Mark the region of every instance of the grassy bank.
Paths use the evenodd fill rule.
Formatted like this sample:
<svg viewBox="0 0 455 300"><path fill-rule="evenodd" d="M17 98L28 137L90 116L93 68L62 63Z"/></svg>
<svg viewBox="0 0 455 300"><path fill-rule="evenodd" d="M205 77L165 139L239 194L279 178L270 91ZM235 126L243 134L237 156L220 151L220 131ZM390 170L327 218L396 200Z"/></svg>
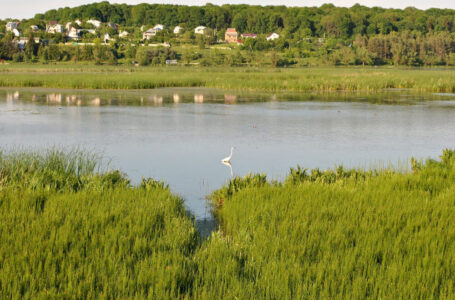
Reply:
<svg viewBox="0 0 455 300"><path fill-rule="evenodd" d="M173 195L165 185L149 179L134 187L120 172L103 170L97 157L78 151L66 152L51 150L38 153L28 152L0 153L0 291L4 298L76 298L225 299L352 299L377 298L394 299L409 298L414 299L453 298L455 294L455 224L455 152L445 151L439 161L412 162L412 172L402 173L390 169L369 171L337 169L330 171L292 169L285 182L269 182L264 174L237 178L210 196L222 227L206 241L201 241L179 198Z"/></svg>
<svg viewBox="0 0 455 300"><path fill-rule="evenodd" d="M46 153L30 153L0 154L0 293L3 297L16 299L59 298L150 298L155 299L178 298L190 292L194 274L194 265L190 256L198 244L198 236L184 209L181 199L172 195L166 187L152 180L144 181L141 186L134 187L118 172L98 172L98 162L95 157L79 152L66 153L59 151L50 151Z"/></svg>
<svg viewBox="0 0 455 300"><path fill-rule="evenodd" d="M429 161L425 164L413 162L413 173L401 174L390 170L366 172L340 169L328 172L293 170L285 182L272 184L259 175L235 180L212 195L225 234L218 234L198 252L202 273L201 290L216 298L225 297L243 299L379 299L452 299L455 295L455 287L453 279L455 274L455 226L452 221L455 216L455 153L446 151L441 162Z"/></svg>
<svg viewBox="0 0 455 300"><path fill-rule="evenodd" d="M455 69L415 69L381 68L296 68L283 69L263 68L213 68L191 67L156 67L158 68L116 66L64 65L27 65L17 64L0 66L0 87L36 87L82 89L147 89L163 87L205 87L235 90L268 91L290 91L294 92L311 91L375 91L388 88L407 89L424 92L455 92Z"/></svg>

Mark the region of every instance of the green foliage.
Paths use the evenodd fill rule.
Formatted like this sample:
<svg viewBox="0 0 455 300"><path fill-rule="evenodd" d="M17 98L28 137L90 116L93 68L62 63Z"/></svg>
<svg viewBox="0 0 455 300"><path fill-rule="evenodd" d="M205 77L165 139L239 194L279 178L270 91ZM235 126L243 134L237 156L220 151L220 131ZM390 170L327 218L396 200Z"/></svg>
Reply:
<svg viewBox="0 0 455 300"><path fill-rule="evenodd" d="M140 47L136 52L136 59L140 65L145 66L150 64L157 65L164 65L166 62L166 60L172 60L176 59L176 53L168 48L150 49L144 47Z"/></svg>

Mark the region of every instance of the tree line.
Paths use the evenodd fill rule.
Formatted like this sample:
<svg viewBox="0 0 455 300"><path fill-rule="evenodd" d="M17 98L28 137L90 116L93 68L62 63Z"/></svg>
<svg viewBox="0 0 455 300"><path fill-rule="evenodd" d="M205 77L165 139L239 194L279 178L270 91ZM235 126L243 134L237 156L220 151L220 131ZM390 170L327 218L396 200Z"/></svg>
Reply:
<svg viewBox="0 0 455 300"><path fill-rule="evenodd" d="M356 4L352 8L336 7L330 3L317 7L253 6L247 5L228 5L218 6L210 4L203 6L192 6L153 4L140 4L136 5L118 4L111 4L107 1L70 8L68 7L50 10L42 14L36 14L34 18L37 22L41 21L54 20L65 22L83 19L94 18L104 22L113 22L123 26L139 26L147 24L164 24L168 26L185 25L191 28L202 25L219 31L233 26L240 32L266 33L277 31L310 36L328 36L350 38L359 34L370 36L380 34L388 34L392 32L417 31L422 33L439 32L443 31L453 33L455 29L455 10L447 9L437 9L421 10L411 7L404 9L387 9L376 7L370 8Z"/></svg>
<svg viewBox="0 0 455 300"><path fill-rule="evenodd" d="M338 7L328 4L317 7L304 7L227 5L219 6L208 4L204 6L190 6L147 4L131 5L102 2L75 7L51 10L27 20L22 20L21 25L37 24L43 28L50 19L63 23L80 19L97 19L104 22L112 22L131 30L128 42L116 40L106 45L101 44L100 37L105 33L115 34L109 26L103 26L94 37L82 37L93 44L82 46L60 44L66 39L63 34L30 33L26 44L21 48L13 34L6 32L0 38L0 59L19 61L90 61L113 64L137 62L142 65L165 64L166 60L178 60L184 64L219 65L268 65L277 66L300 65L380 65L389 64L415 66L455 65L455 10L441 9L418 10L414 8L396 9L370 8L358 5L348 8ZM227 27L235 27L239 33L258 33L257 38L244 39L242 44L230 53L225 51L207 50L224 39L224 32ZM167 26L150 41L142 41L141 25L152 26L159 23ZM159 49L151 50L146 47L135 47L140 43L170 43L170 49ZM208 35L195 35L191 28L201 25L210 27ZM188 30L184 34L176 36L171 29L178 24ZM273 41L266 41L267 33L274 31L280 33L280 38ZM33 35L41 37L41 43L33 42ZM5 26L0 23L0 32L5 30ZM193 44L193 48L178 46Z"/></svg>

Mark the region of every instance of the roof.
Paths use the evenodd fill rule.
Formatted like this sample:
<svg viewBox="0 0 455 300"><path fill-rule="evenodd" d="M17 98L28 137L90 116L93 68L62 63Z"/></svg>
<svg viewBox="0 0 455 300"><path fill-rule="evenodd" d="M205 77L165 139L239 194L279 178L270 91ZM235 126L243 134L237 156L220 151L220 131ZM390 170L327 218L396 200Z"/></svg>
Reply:
<svg viewBox="0 0 455 300"><path fill-rule="evenodd" d="M249 33L245 33L240 36L244 37L257 37L257 34Z"/></svg>
<svg viewBox="0 0 455 300"><path fill-rule="evenodd" d="M234 28L228 28L226 32L229 32L236 33L236 29Z"/></svg>

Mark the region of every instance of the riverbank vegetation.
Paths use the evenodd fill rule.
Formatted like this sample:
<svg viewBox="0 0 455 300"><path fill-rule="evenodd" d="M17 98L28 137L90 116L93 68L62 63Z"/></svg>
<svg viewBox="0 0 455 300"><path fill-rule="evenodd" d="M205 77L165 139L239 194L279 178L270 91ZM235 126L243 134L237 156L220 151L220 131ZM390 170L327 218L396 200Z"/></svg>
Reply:
<svg viewBox="0 0 455 300"><path fill-rule="evenodd" d="M79 65L48 65L44 66L28 65L5 65L0 67L0 87L35 87L81 89L147 89L165 87L205 87L229 90L264 91L285 91L292 92L315 91L377 91L385 89L407 89L423 92L455 92L455 69L415 69L381 68L298 68L283 69L263 68L226 68L202 67L198 68L176 67L159 67L161 68Z"/></svg>
<svg viewBox="0 0 455 300"><path fill-rule="evenodd" d="M0 153L0 290L3 298L145 298L161 299L178 298L189 293L194 273L194 265L191 256L197 245L199 237L184 209L182 199L171 194L167 187L150 179L137 186L131 186L125 176L117 171L101 171L97 157L78 151L66 152L51 150L44 153L26 152Z"/></svg>
<svg viewBox="0 0 455 300"><path fill-rule="evenodd" d="M101 2L71 8L67 7L36 14L34 18L24 20L0 20L0 60L48 63L59 61L88 61L100 64L131 64L135 61L144 64L163 65L168 60L176 60L179 64L224 65L286 66L357 65L455 66L455 9L437 9L421 10L411 7L402 10L398 9L371 8L359 5L348 8L325 4L319 7L304 7L229 5L218 6L210 4L203 6L193 6L150 4L129 5ZM235 28L237 38L227 44L225 35L227 28ZM62 27L57 32L49 27L58 24ZM199 26L205 27L202 33L194 30ZM142 46L146 46L148 54L144 56ZM148 46L161 47L158 51ZM150 35L145 34L147 30L151 30ZM12 21L9 27L5 26Z"/></svg>
<svg viewBox="0 0 455 300"><path fill-rule="evenodd" d="M293 169L284 183L268 182L262 174L233 179L227 186L213 193L211 197L222 225L222 234L216 234L198 253L202 265L203 289L214 298L221 298L226 295L230 298L248 299L252 298L269 299L330 299L334 298L353 299L402 298L449 299L454 297L455 227L451 221L455 216L455 152L445 150L440 161L430 160L424 163L412 159L412 173L400 173L390 169L366 171L338 168L331 171Z"/></svg>
<svg viewBox="0 0 455 300"><path fill-rule="evenodd" d="M455 151L445 150L439 160L411 161L412 171L400 172L391 169L369 170L349 170L342 167L325 171L294 168L283 182L269 181L265 175L252 175L236 178L210 196L220 227L209 239L202 241L185 211L181 199L171 194L166 184L147 178L134 187L121 172L100 168L98 157L78 151L50 150L46 152L0 152L0 290L4 296L14 298L181 298L210 299L233 298L245 299L366 298L436 298L449 299L454 297L455 251L455 227L452 221L455 216Z"/></svg>

